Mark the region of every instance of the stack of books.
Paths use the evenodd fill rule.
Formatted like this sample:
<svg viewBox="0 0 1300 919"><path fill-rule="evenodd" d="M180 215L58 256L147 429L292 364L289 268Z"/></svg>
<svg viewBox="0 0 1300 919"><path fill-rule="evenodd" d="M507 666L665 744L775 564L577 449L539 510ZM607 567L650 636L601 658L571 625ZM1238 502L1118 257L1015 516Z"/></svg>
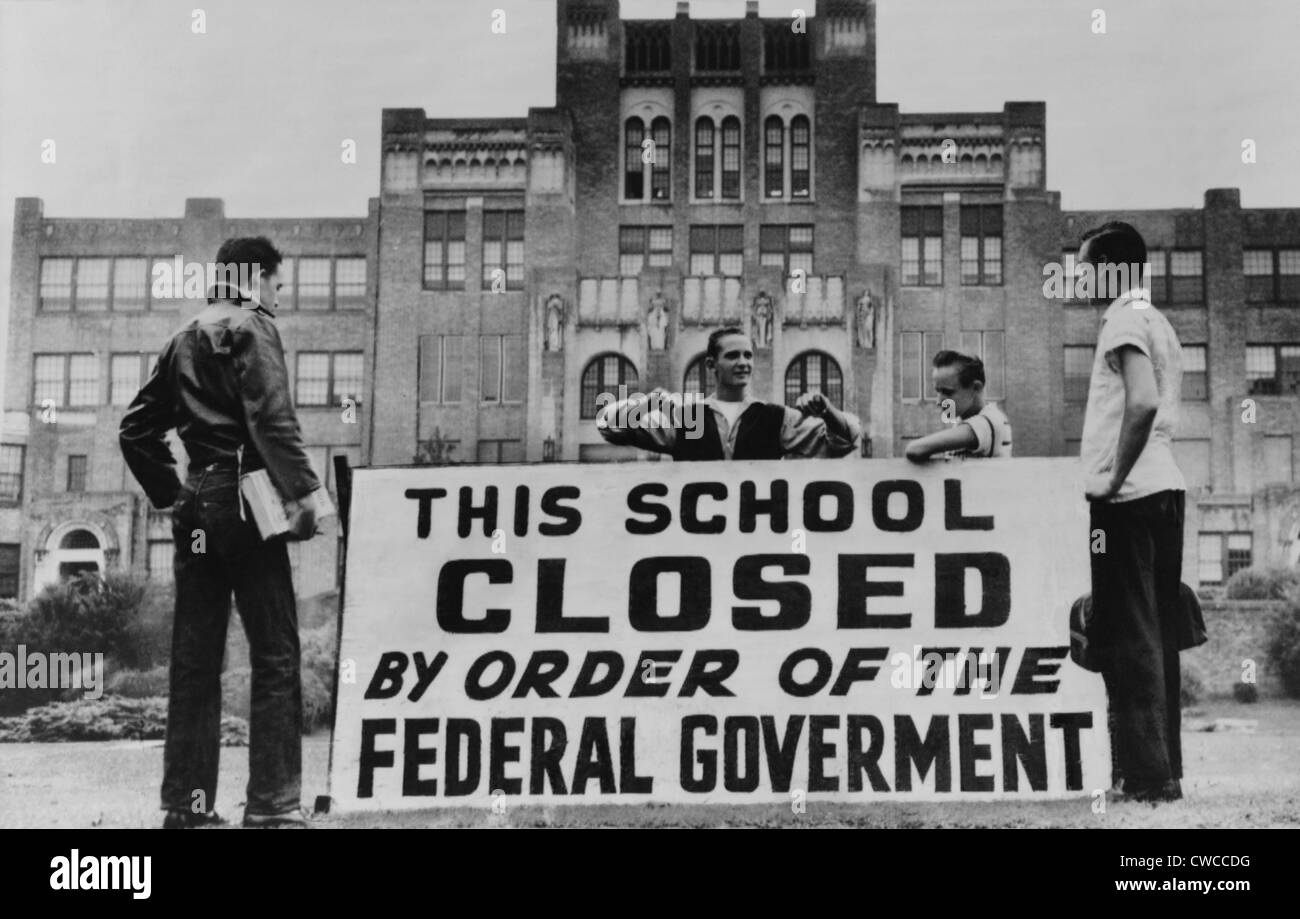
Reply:
<svg viewBox="0 0 1300 919"><path fill-rule="evenodd" d="M273 484L266 469L261 469L241 476L240 485L241 493L249 508L263 540L290 532L290 518L286 508L286 501ZM316 505L316 517L318 521L337 513L327 490L322 486L311 493Z"/></svg>

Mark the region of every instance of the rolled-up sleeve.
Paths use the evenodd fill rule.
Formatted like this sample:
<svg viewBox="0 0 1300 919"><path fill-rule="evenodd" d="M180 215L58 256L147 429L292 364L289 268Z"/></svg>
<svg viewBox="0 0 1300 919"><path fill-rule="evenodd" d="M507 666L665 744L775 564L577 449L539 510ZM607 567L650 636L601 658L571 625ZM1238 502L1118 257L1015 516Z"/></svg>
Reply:
<svg viewBox="0 0 1300 919"><path fill-rule="evenodd" d="M781 433L782 446L787 456L806 458L837 458L845 456L854 451L861 438L861 423L853 413L843 412L849 427L849 437L843 437L830 431L824 419L813 415L807 415L787 406Z"/></svg>
<svg viewBox="0 0 1300 919"><path fill-rule="evenodd" d="M671 399L655 400L654 405L648 395L608 403L597 412L596 429L609 444L619 446L630 446L661 453L671 453L676 443L676 422L681 416L680 406Z"/></svg>

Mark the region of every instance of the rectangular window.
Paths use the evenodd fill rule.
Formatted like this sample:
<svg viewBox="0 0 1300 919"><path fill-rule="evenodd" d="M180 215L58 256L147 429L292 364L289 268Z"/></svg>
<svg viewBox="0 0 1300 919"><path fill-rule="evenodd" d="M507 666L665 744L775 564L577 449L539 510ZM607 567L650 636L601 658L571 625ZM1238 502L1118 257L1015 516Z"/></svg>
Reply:
<svg viewBox="0 0 1300 919"><path fill-rule="evenodd" d="M522 289L524 277L523 265L524 211L483 211L483 284L490 286L497 276L497 272L501 272L507 289Z"/></svg>
<svg viewBox="0 0 1300 919"><path fill-rule="evenodd" d="M148 540L147 559L147 576L152 580L170 580L173 576L174 542L170 539Z"/></svg>
<svg viewBox="0 0 1300 919"><path fill-rule="evenodd" d="M1252 563L1253 547L1253 538L1251 533L1229 533L1227 537L1226 574L1228 578L1242 569L1250 567Z"/></svg>
<svg viewBox="0 0 1300 919"><path fill-rule="evenodd" d="M722 121L722 166L721 171L723 199L738 199L740 195L740 140L741 132L739 119L732 115Z"/></svg>
<svg viewBox="0 0 1300 919"><path fill-rule="evenodd" d="M1147 284L1153 305L1165 304L1169 303L1168 291L1167 253L1158 249L1149 249L1147 263L1148 269Z"/></svg>
<svg viewBox="0 0 1300 919"><path fill-rule="evenodd" d="M670 267L672 263L672 227L625 226L620 228L620 275L625 276L634 276L639 274L647 264L652 267Z"/></svg>
<svg viewBox="0 0 1300 919"><path fill-rule="evenodd" d="M809 198L811 189L811 141L809 120L806 116L798 115L792 119L790 128L791 144L791 197L796 198Z"/></svg>
<svg viewBox="0 0 1300 919"><path fill-rule="evenodd" d="M282 285L279 295L280 309L285 310L294 309L296 300L296 258L291 256L285 256L280 265L280 274Z"/></svg>
<svg viewBox="0 0 1300 919"><path fill-rule="evenodd" d="M363 257L342 257L335 260L335 306L339 309L357 309L364 308L366 304L366 274L367 260Z"/></svg>
<svg viewBox="0 0 1300 919"><path fill-rule="evenodd" d="M425 213L424 242L424 261L423 280L425 288L442 289L459 289L463 287L465 276L465 238L466 214L462 211L450 212L429 212Z"/></svg>
<svg viewBox="0 0 1300 919"><path fill-rule="evenodd" d="M780 116L772 115L765 121L764 136L764 193L767 198L784 198L784 125Z"/></svg>
<svg viewBox="0 0 1300 919"><path fill-rule="evenodd" d="M419 379L420 401L447 404L461 403L463 379L463 355L466 336L454 335L420 335L420 358Z"/></svg>
<svg viewBox="0 0 1300 919"><path fill-rule="evenodd" d="M16 543L0 544L0 598L9 599L16 599L18 595L18 587L21 557L21 545Z"/></svg>
<svg viewBox="0 0 1300 919"><path fill-rule="evenodd" d="M480 398L483 403L519 402L523 399L524 377L527 369L523 353L523 337L519 335L485 335L480 338Z"/></svg>
<svg viewBox="0 0 1300 919"><path fill-rule="evenodd" d="M34 380L32 401L35 406L40 407L48 401L57 407L65 405L66 355L35 355L33 364Z"/></svg>
<svg viewBox="0 0 1300 919"><path fill-rule="evenodd" d="M524 454L522 440L479 440L477 448L477 463L484 464L515 463L523 462Z"/></svg>
<svg viewBox="0 0 1300 919"><path fill-rule="evenodd" d="M1187 303L1202 303L1204 299L1202 267L1202 251L1174 251L1170 253L1169 272L1170 287L1169 302L1174 304Z"/></svg>
<svg viewBox="0 0 1300 919"><path fill-rule="evenodd" d="M706 116L697 120L695 130L695 197L701 199L711 199L714 195L715 144L715 128L712 119Z"/></svg>
<svg viewBox="0 0 1300 919"><path fill-rule="evenodd" d="M72 281L74 260L70 258L43 258L40 264L39 309L49 311L66 311L72 308Z"/></svg>
<svg viewBox="0 0 1300 919"><path fill-rule="evenodd" d="M66 404L70 407L90 407L99 404L98 373L98 360L94 354L70 354L68 358L68 391Z"/></svg>
<svg viewBox="0 0 1300 919"><path fill-rule="evenodd" d="M1066 402L1087 402L1094 359L1095 348L1091 346L1064 346L1064 398Z"/></svg>
<svg viewBox="0 0 1300 919"><path fill-rule="evenodd" d="M658 201L669 200L671 187L670 176L672 147L670 121L666 118L660 117L653 120L651 134L653 140L651 171L651 199Z"/></svg>
<svg viewBox="0 0 1300 919"><path fill-rule="evenodd" d="M1198 538L1198 578L1201 584L1219 584L1224 581L1223 536L1217 533L1199 533Z"/></svg>
<svg viewBox="0 0 1300 919"><path fill-rule="evenodd" d="M300 406L329 406L330 384L330 355L326 352L299 352L297 356L296 403Z"/></svg>
<svg viewBox="0 0 1300 919"><path fill-rule="evenodd" d="M113 259L113 309L125 311L142 310L146 308L148 297L148 259L133 257Z"/></svg>
<svg viewBox="0 0 1300 919"><path fill-rule="evenodd" d="M961 234L961 277L963 285L1001 285L1002 278L1002 205L962 205L960 212Z"/></svg>
<svg viewBox="0 0 1300 919"><path fill-rule="evenodd" d="M900 394L903 401L915 401L921 399L923 391L922 375L923 371L921 354L922 350L922 334L918 332L902 332L900 336Z"/></svg>
<svg viewBox="0 0 1300 919"><path fill-rule="evenodd" d="M141 353L128 353L126 354L112 354L110 361L110 404L116 406L128 406L148 376L156 359L154 355Z"/></svg>
<svg viewBox="0 0 1300 919"><path fill-rule="evenodd" d="M1264 249L1245 249L1243 253L1243 273L1246 283L1246 298L1248 302L1267 302L1275 299L1274 254L1272 250Z"/></svg>
<svg viewBox="0 0 1300 919"><path fill-rule="evenodd" d="M106 258L81 258L77 260L76 275L75 307L77 311L103 311L108 309L110 260Z"/></svg>
<svg viewBox="0 0 1300 919"><path fill-rule="evenodd" d="M739 225L724 225L720 226L691 226L690 231L690 275L712 275L739 276L743 268L743 227Z"/></svg>
<svg viewBox="0 0 1300 919"><path fill-rule="evenodd" d="M69 455L67 459L67 468L66 491L71 492L82 492L86 491L87 455Z"/></svg>
<svg viewBox="0 0 1300 919"><path fill-rule="evenodd" d="M901 283L905 285L936 286L942 284L942 251L943 211L941 206L905 206L900 209L902 245Z"/></svg>
<svg viewBox="0 0 1300 919"><path fill-rule="evenodd" d="M337 352L332 355L332 391L331 406L342 406L344 399L351 399L357 404L361 403L363 392L363 356L361 352Z"/></svg>
<svg viewBox="0 0 1300 919"><path fill-rule="evenodd" d="M760 264L764 266L780 267L787 276L797 269L804 271L806 275L812 273L813 245L813 225L766 225L760 227Z"/></svg>
<svg viewBox="0 0 1300 919"><path fill-rule="evenodd" d="M330 281L331 262L330 258L308 257L299 257L297 267L297 308L303 310L328 310L330 306Z"/></svg>
<svg viewBox="0 0 1300 919"><path fill-rule="evenodd" d="M1289 395L1300 393L1300 344L1288 344L1274 345L1248 344L1246 350L1246 374L1250 395Z"/></svg>
<svg viewBox="0 0 1300 919"><path fill-rule="evenodd" d="M0 444L0 504L20 504L22 493L24 453L25 449L22 445Z"/></svg>
<svg viewBox="0 0 1300 919"><path fill-rule="evenodd" d="M1285 249L1277 251L1278 282L1277 299L1282 302L1293 303L1300 300L1300 249Z"/></svg>
<svg viewBox="0 0 1300 919"><path fill-rule="evenodd" d="M1183 360L1183 370L1181 398L1185 401L1203 401L1208 400L1207 345L1192 344L1182 346Z"/></svg>
<svg viewBox="0 0 1300 919"><path fill-rule="evenodd" d="M1004 398L1004 369L1005 335L1004 331L963 331L960 337L960 351L978 357L983 361L986 379L984 393L987 398L995 400Z"/></svg>

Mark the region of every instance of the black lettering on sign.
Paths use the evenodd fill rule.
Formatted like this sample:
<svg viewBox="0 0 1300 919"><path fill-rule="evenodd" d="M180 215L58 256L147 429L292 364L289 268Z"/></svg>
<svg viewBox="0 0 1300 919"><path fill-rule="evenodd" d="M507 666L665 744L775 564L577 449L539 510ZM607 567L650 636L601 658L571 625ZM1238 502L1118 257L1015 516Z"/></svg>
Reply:
<svg viewBox="0 0 1300 919"><path fill-rule="evenodd" d="M910 716L896 715L894 719L895 731L895 786L898 791L912 791L911 765L915 764L918 777L922 782L933 765L935 776L935 789L938 793L951 791L951 756L949 742L948 715L933 715L924 742L919 736L915 725Z"/></svg>
<svg viewBox="0 0 1300 919"><path fill-rule="evenodd" d="M506 764L520 762L520 747L509 742L509 734L522 733L525 728L525 719L521 717L495 718L490 719L489 784L489 792L494 795L500 792L509 795L518 795L522 789L522 780L518 778L508 778L505 774Z"/></svg>
<svg viewBox="0 0 1300 919"><path fill-rule="evenodd" d="M693 656L689 668L678 693L678 697L693 697L697 689L703 689L706 694L716 697L730 697L736 695L722 683L735 672L739 664L739 652L733 649L698 650Z"/></svg>
<svg viewBox="0 0 1300 919"><path fill-rule="evenodd" d="M1069 646L1057 647L1028 647L1024 651L1011 692L1013 694L1030 694L1055 693L1059 686L1060 680L1040 680L1036 677L1048 677L1059 672L1060 663L1069 653Z"/></svg>
<svg viewBox="0 0 1300 919"><path fill-rule="evenodd" d="M709 563L706 559L692 556L666 556L640 559L634 564L629 577L629 620L632 628L643 632L688 631L702 629L709 622L711 603L711 584ZM660 576L666 573L677 573L679 577L679 612L677 616L661 617L658 610L658 587Z"/></svg>
<svg viewBox="0 0 1300 919"><path fill-rule="evenodd" d="M975 732L981 730L992 730L994 723L993 714L985 713L971 714L958 714L958 738L960 781L961 791L994 791L994 776L979 775L977 771L978 763L991 760L991 745L975 743Z"/></svg>
<svg viewBox="0 0 1300 919"><path fill-rule="evenodd" d="M402 689L404 672L408 662L407 654L399 651L389 651L382 654L369 684L363 696L364 699L386 699L395 697Z"/></svg>
<svg viewBox="0 0 1300 919"><path fill-rule="evenodd" d="M878 717L868 715L849 715L847 721L847 791L863 791L862 773L866 773L873 791L890 791L889 786L879 766L879 760L884 744L884 729ZM871 739L866 750L862 748L862 730L868 731Z"/></svg>
<svg viewBox="0 0 1300 919"><path fill-rule="evenodd" d="M910 480L887 480L876 483L872 491L872 514L875 527L884 532L910 532L919 528L924 517L924 492L919 482ZM900 518L894 518L889 513L889 498L895 494L903 494L906 499L906 513Z"/></svg>
<svg viewBox="0 0 1300 919"><path fill-rule="evenodd" d="M942 682L944 663L949 660L954 660L960 653L962 649L955 647L938 648L934 647L921 647L920 652L920 659L922 663L921 684L917 689L917 696L927 696L933 694L936 687Z"/></svg>
<svg viewBox="0 0 1300 919"><path fill-rule="evenodd" d="M716 736L718 730L717 717L710 715L690 715L682 718L681 725L680 760L679 778L681 787L684 791L692 793L708 793L716 787L717 777L717 753L711 750L695 750L695 731L702 731L707 736ZM696 774L696 765L700 766L701 774Z"/></svg>
<svg viewBox="0 0 1300 919"><path fill-rule="evenodd" d="M444 631L452 633L489 633L506 631L510 620L510 610L489 608L482 619L471 620L464 617L464 581L470 574L486 574L490 584L511 583L513 579L512 563L503 559L458 559L445 562L438 577L436 604L436 621Z"/></svg>
<svg viewBox="0 0 1300 919"><path fill-rule="evenodd" d="M783 533L788 531L788 514L789 492L788 482L783 479L775 479L770 484L770 498L759 499L756 494L756 485L752 480L746 480L741 483L738 528L741 533L753 533L756 529L756 517L761 514L769 516L771 531L775 533Z"/></svg>
<svg viewBox="0 0 1300 919"><path fill-rule="evenodd" d="M826 760L836 756L836 744L825 741L824 732L838 728L840 720L838 716L814 716L809 717L809 769L808 792L822 792L837 791L839 787L839 777L826 775L824 771Z"/></svg>
<svg viewBox="0 0 1300 919"><path fill-rule="evenodd" d="M824 688L830 678L833 667L829 654L822 649L810 647L797 650L788 655L781 665L778 676L779 687L789 695L802 698L814 695ZM794 677L794 669L805 661L813 661L816 666L816 673L808 683L798 683Z"/></svg>
<svg viewBox="0 0 1300 919"><path fill-rule="evenodd" d="M653 781L651 777L636 775L635 735L635 717L622 717L620 721L620 771L619 794L647 794L652 792Z"/></svg>
<svg viewBox="0 0 1300 919"><path fill-rule="evenodd" d="M482 740L481 728L475 719L447 719L445 749L445 773L444 796L453 797L472 795L478 788L481 780ZM461 774L462 747L465 751L465 772Z"/></svg>
<svg viewBox="0 0 1300 919"><path fill-rule="evenodd" d="M513 699L526 698L530 691L535 692L539 698L556 698L559 694L550 686L567 668L569 660L568 654L562 650L538 650L531 655L512 694Z"/></svg>
<svg viewBox="0 0 1300 919"><path fill-rule="evenodd" d="M963 515L962 504L962 482L958 479L946 479L944 483L945 495L945 529L950 530L992 530L994 525L992 515L967 517Z"/></svg>
<svg viewBox="0 0 1300 919"><path fill-rule="evenodd" d="M788 717L783 738L777 739L775 718L771 716L763 716L760 720L762 725L767 764L773 792L789 792L800 738L803 729L804 715Z"/></svg>
<svg viewBox="0 0 1300 919"><path fill-rule="evenodd" d="M544 513L560 519L563 523L542 522L538 528L539 534L547 536L566 536L576 532L580 526L582 517L578 509L560 503L562 499L576 499L580 497L580 489L575 486L556 486L546 490L541 500L541 508Z"/></svg>
<svg viewBox="0 0 1300 919"><path fill-rule="evenodd" d="M647 497L666 497L669 492L667 485L657 482L639 484L630 490L627 499L628 509L636 514L648 514L653 518L648 521L629 518L624 524L628 532L635 535L650 535L665 531L672 522L672 511L664 505L648 502Z"/></svg>
<svg viewBox="0 0 1300 919"><path fill-rule="evenodd" d="M989 628L1005 624L1009 618L1010 604L1010 579L1009 562L1006 556L999 553L986 552L982 553L937 553L935 557L935 623L938 628ZM981 604L979 613L970 616L966 611L965 571L970 568L976 568L981 574Z"/></svg>
<svg viewBox="0 0 1300 919"><path fill-rule="evenodd" d="M466 675L465 690L468 698L475 701L482 701L496 697L509 685L515 674L516 666L514 659L508 652L501 650L494 650L479 656L470 667ZM494 663L501 664L501 673L493 682L485 686L481 682L485 671Z"/></svg>
<svg viewBox="0 0 1300 919"><path fill-rule="evenodd" d="M716 500L726 499L728 492L726 485L720 482L699 482L685 484L681 491L681 524L683 532L695 534L720 534L725 531L726 519L724 515L716 515L708 520L701 520L698 515L700 498L708 496Z"/></svg>
<svg viewBox="0 0 1300 919"><path fill-rule="evenodd" d="M671 669L670 665L681 657L682 652L678 650L668 651L646 651L642 652L634 668L624 693L625 697L667 697L670 688L668 674ZM661 670L660 663L669 665Z"/></svg>
<svg viewBox="0 0 1300 919"><path fill-rule="evenodd" d="M763 580L762 573L766 567L780 567L783 575L807 575L810 571L810 558L804 554L764 554L743 556L737 560L733 570L733 594L740 600L778 600L778 612L773 616L764 616L759 606L732 606L733 625L738 630L745 631L784 630L801 628L810 621L812 598L810 588L804 583L793 581L770 582Z"/></svg>
<svg viewBox="0 0 1300 919"><path fill-rule="evenodd" d="M803 493L803 517L805 529L811 532L845 532L852 526L854 516L854 503L852 487L847 483L830 481L813 481L806 486ZM822 497L831 497L835 499L835 515L828 519L821 516Z"/></svg>
<svg viewBox="0 0 1300 919"><path fill-rule="evenodd" d="M376 740L379 735L396 734L396 719L387 718L383 719L363 719L361 723L361 739L359 757L357 798L372 798L374 791L374 771L378 768L391 768L395 762L395 753L390 750L380 751L376 749Z"/></svg>
<svg viewBox="0 0 1300 919"><path fill-rule="evenodd" d="M1007 791L1017 791L1019 787L1019 766L1023 766L1031 791L1044 791L1048 788L1045 735L1043 714L1028 714L1030 732L1027 737L1016 714L1002 714L1000 718L1003 772L1003 788Z"/></svg>
<svg viewBox="0 0 1300 919"><path fill-rule="evenodd" d="M838 560L838 590L837 627L842 629L857 628L908 628L911 623L911 613L885 614L870 614L867 610L867 599L873 596L903 596L904 586L901 581L867 581L867 573L871 567L914 567L914 554L867 554L862 555L839 555Z"/></svg>
<svg viewBox="0 0 1300 919"><path fill-rule="evenodd" d="M423 653L416 651L413 656L416 673L416 683L408 697L408 701L418 701L428 689L449 658L446 652L440 651L435 655L431 661L427 661Z"/></svg>
<svg viewBox="0 0 1300 919"><path fill-rule="evenodd" d="M566 617L563 612L566 559L538 559L536 632L541 633L600 633L609 631L609 617Z"/></svg>
<svg viewBox="0 0 1300 919"><path fill-rule="evenodd" d="M1079 790L1082 786L1081 750L1079 732L1084 728L1092 728L1092 712L1080 713L1051 713L1049 720L1050 727L1061 729L1063 733L1066 786L1068 790Z"/></svg>
<svg viewBox="0 0 1300 919"><path fill-rule="evenodd" d="M477 518L483 520L483 535L489 537L497 529L498 507L498 490L496 486L485 486L484 503L480 506L474 504L473 487L463 485L459 490L458 534L462 539L468 537L473 530L472 521Z"/></svg>
<svg viewBox="0 0 1300 919"><path fill-rule="evenodd" d="M570 698L582 698L599 696L613 689L622 677L624 667L623 658L618 652L596 650L587 653L569 695ZM596 673L599 666L605 667L605 673L597 679Z"/></svg>
<svg viewBox="0 0 1300 919"><path fill-rule="evenodd" d="M753 792L758 788L760 777L759 742L759 721L756 717L732 716L724 720L724 789L734 792ZM740 753L743 735L743 775L741 771Z"/></svg>
<svg viewBox="0 0 1300 919"><path fill-rule="evenodd" d="M577 759L573 779L572 795L581 795L585 793L588 782L593 778L598 779L601 794L614 794L616 789L611 750L604 717L588 717L583 720L582 731L577 750Z"/></svg>
<svg viewBox="0 0 1300 919"><path fill-rule="evenodd" d="M447 490L440 488L425 488L421 489L405 489L404 498L417 500L417 538L424 539L429 536L431 529L431 513L432 501L447 496Z"/></svg>
<svg viewBox="0 0 1300 919"><path fill-rule="evenodd" d="M567 745L567 732L562 720L550 717L537 717L533 722L530 766L529 793L533 795L545 794L545 785L549 782L552 793L559 795L568 794L562 770L562 757Z"/></svg>
<svg viewBox="0 0 1300 919"><path fill-rule="evenodd" d="M437 796L437 779L420 779L420 766L436 764L437 759L437 747L422 747L420 741L423 736L437 733L439 729L439 718L407 718L404 725L403 783L402 792L404 797Z"/></svg>
<svg viewBox="0 0 1300 919"><path fill-rule="evenodd" d="M514 535L521 537L527 535L528 529L529 506L530 490L527 485L519 485L516 489L516 493L514 509Z"/></svg>
<svg viewBox="0 0 1300 919"><path fill-rule="evenodd" d="M878 664L887 660L889 648L851 648L847 653L845 662L830 692L830 696L845 696L854 682L873 680L880 670Z"/></svg>

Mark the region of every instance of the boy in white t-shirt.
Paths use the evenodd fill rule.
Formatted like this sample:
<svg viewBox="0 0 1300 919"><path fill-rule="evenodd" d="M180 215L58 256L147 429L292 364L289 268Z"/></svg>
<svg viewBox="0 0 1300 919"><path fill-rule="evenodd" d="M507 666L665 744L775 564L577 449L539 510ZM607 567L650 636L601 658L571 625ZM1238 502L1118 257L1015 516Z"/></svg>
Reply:
<svg viewBox="0 0 1300 919"><path fill-rule="evenodd" d="M905 454L910 461L923 462L936 455L1009 458L1012 454L1012 436L1011 427L1004 413L993 403L985 400L984 391L986 377L983 363L979 357L952 350L943 350L934 355L932 376L941 409L954 419L947 429L914 440L908 444Z"/></svg>

